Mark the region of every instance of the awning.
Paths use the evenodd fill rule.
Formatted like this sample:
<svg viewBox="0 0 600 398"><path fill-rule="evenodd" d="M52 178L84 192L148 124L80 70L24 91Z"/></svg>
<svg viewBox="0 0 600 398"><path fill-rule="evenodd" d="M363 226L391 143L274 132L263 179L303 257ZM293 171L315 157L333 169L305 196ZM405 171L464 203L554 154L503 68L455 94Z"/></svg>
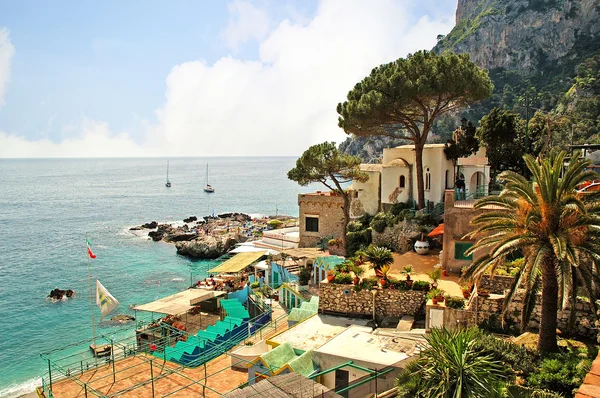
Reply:
<svg viewBox="0 0 600 398"><path fill-rule="evenodd" d="M227 260L216 267L207 272L214 273L236 273L241 271L255 262L267 253L265 249L260 252L250 252L240 253Z"/></svg>
<svg viewBox="0 0 600 398"><path fill-rule="evenodd" d="M426 236L430 237L434 237L439 236L444 234L444 224L442 223L439 225L434 229Z"/></svg>
<svg viewBox="0 0 600 398"><path fill-rule="evenodd" d="M235 248L234 249L229 251L229 253L235 254L249 252L263 252L263 254L266 250L267 254L277 255L280 252L273 250L267 250L267 249L255 246L254 246L254 243L244 244L239 245Z"/></svg>
<svg viewBox="0 0 600 398"><path fill-rule="evenodd" d="M318 257L323 255L325 253L321 249L317 248L296 248L292 249L282 249L281 252L282 256L286 256L290 257L294 259L311 259L315 260Z"/></svg>
<svg viewBox="0 0 600 398"><path fill-rule="evenodd" d="M193 308L196 305L203 301L226 294L224 291L208 291L200 289L189 289L182 292L145 304L133 307L134 310L154 312L170 315L175 315L182 314Z"/></svg>

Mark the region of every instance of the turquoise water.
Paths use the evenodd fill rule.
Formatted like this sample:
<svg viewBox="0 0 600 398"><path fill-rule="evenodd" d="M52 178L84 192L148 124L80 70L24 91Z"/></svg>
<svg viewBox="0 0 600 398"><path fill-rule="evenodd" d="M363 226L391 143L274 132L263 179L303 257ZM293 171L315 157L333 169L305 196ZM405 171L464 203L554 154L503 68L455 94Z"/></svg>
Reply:
<svg viewBox="0 0 600 398"><path fill-rule="evenodd" d="M200 216L231 211L265 214L298 214L297 193L311 189L300 187L286 178L287 171L294 166L295 158L179 158L170 160L169 177L173 184L172 188L165 188L166 159L0 160L0 321L0 397L11 397L30 391L40 383L39 376L48 369L38 353L91 337L90 313L87 283L87 261L84 236L87 232L98 258L92 261L92 272L122 304L117 312L130 313L129 305L150 301L185 289L189 282L190 270L207 270L208 262L193 262L176 254L174 246L150 241L129 232L128 227L150 221L179 221L190 215ZM75 298L54 304L45 297L54 287L75 289ZM95 307L98 333L110 334L129 329L133 326L104 326L99 323L99 310ZM217 190L213 195L203 192L205 167L210 162L210 182Z"/></svg>

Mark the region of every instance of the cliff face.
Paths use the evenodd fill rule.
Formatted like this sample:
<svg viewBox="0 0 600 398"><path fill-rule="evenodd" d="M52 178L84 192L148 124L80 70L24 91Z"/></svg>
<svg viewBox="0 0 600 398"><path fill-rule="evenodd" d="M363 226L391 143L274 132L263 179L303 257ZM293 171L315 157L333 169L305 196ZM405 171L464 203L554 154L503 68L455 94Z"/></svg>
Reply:
<svg viewBox="0 0 600 398"><path fill-rule="evenodd" d="M564 63L568 64L576 59L580 60L582 53L594 53L599 46L598 42L600 31L600 0L458 0L455 28L445 37L439 41L433 51L440 52L447 49L456 52L468 52L475 63L488 69L500 68L525 72L530 72Z"/></svg>

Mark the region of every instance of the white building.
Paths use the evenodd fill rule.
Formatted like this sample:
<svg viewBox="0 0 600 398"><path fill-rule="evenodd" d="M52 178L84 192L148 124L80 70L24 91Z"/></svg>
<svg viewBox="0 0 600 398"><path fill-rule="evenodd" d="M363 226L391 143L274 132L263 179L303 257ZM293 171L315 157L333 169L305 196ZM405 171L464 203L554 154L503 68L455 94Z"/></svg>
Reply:
<svg viewBox="0 0 600 398"><path fill-rule="evenodd" d="M351 188L356 191L352 206L352 215L357 216L365 212L372 215L388 205L412 200L416 202L418 198L417 179L414 145L405 145L393 148L384 148L381 164L362 164L360 169L369 175L369 179L363 183L354 181ZM444 202L444 190L454 188L456 179L454 165L444 154L444 144L426 144L423 150L423 175L426 205L432 206L437 203ZM486 195L490 178L490 171L484 147L475 154L458 160L458 175L462 177L465 183L465 197Z"/></svg>

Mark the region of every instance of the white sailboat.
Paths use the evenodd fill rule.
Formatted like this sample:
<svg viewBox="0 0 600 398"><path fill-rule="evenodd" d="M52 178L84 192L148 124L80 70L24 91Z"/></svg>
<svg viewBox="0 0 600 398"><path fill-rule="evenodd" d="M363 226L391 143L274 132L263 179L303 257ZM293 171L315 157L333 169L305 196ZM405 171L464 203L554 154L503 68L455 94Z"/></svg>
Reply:
<svg viewBox="0 0 600 398"><path fill-rule="evenodd" d="M207 162L206 171L205 180L205 184L204 191L210 193L214 193L215 191L215 189L209 184L208 173L208 164Z"/></svg>
<svg viewBox="0 0 600 398"><path fill-rule="evenodd" d="M167 162L167 174L165 186L167 187L171 187L171 181L170 183L168 175L169 171L169 162Z"/></svg>

